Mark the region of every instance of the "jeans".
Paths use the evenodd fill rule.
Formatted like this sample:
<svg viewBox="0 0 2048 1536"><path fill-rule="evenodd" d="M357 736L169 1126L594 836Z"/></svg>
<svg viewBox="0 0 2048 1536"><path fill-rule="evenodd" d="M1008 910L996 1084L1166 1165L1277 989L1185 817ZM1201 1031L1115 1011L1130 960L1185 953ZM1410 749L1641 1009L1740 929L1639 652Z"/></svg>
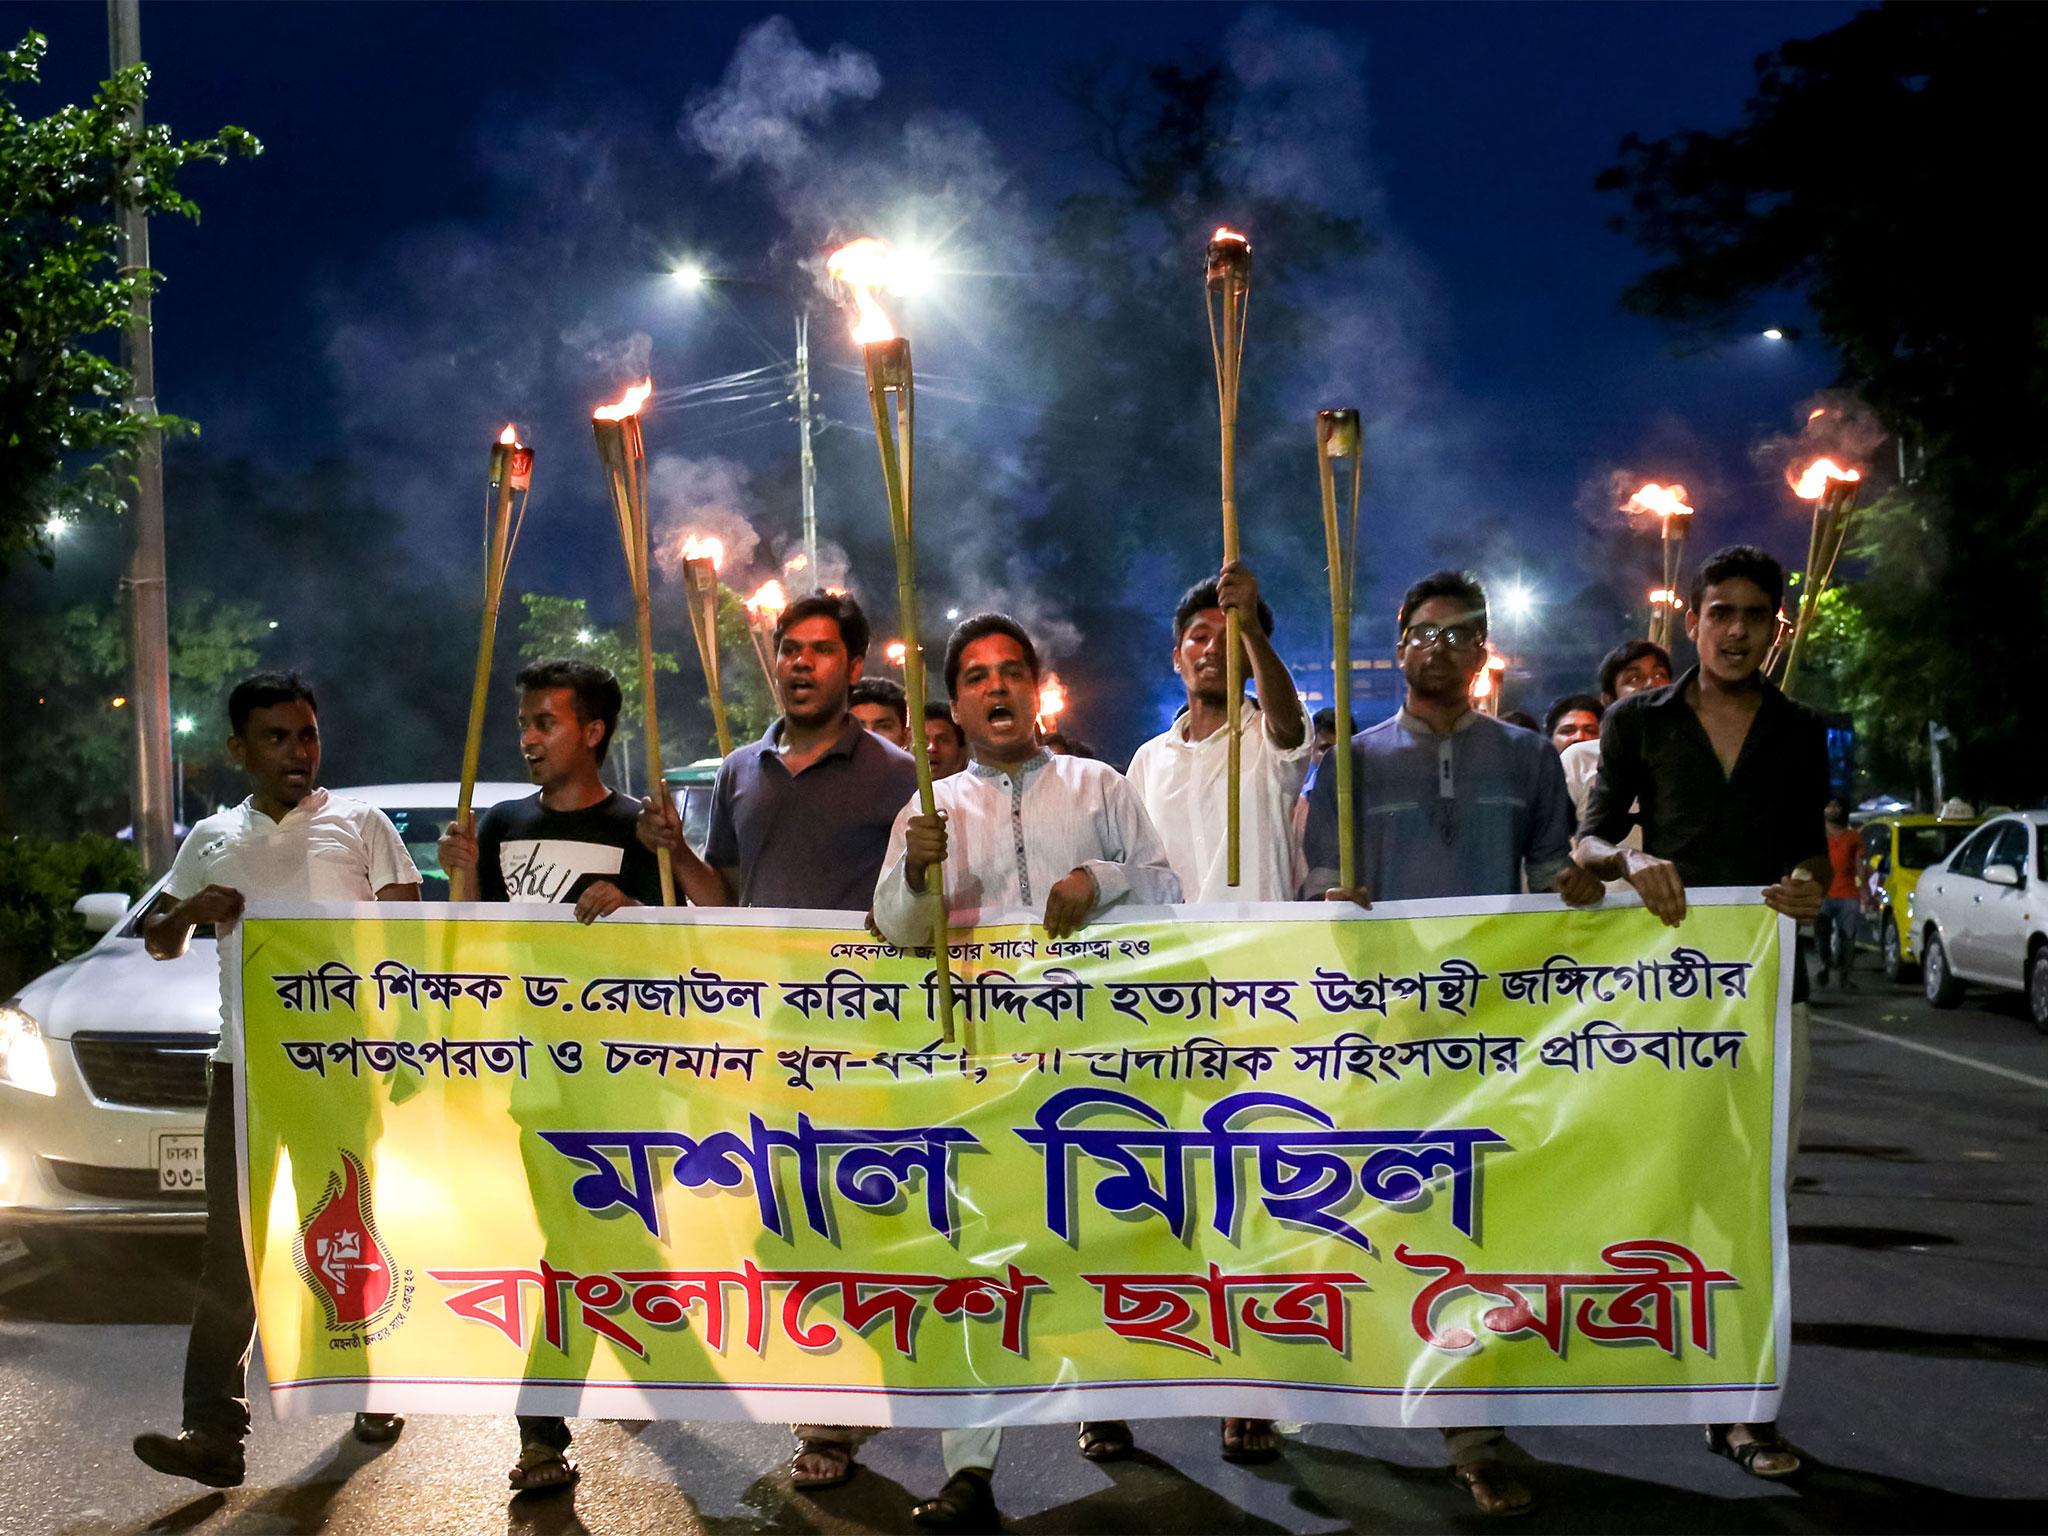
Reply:
<svg viewBox="0 0 2048 1536"><path fill-rule="evenodd" d="M218 1064L212 1067L205 1120L203 1152L207 1193L206 1222L197 1299L189 1336L183 1383L183 1428L214 1439L239 1442L247 1438L251 1424L247 1390L247 1372L256 1332L255 1305L244 1251L238 1197L233 1068Z"/></svg>
<svg viewBox="0 0 2048 1536"><path fill-rule="evenodd" d="M1845 977L1849 974L1860 920L1860 902L1854 898L1828 898L1824 903L1823 912L1816 925L1816 937L1823 971L1833 970Z"/></svg>

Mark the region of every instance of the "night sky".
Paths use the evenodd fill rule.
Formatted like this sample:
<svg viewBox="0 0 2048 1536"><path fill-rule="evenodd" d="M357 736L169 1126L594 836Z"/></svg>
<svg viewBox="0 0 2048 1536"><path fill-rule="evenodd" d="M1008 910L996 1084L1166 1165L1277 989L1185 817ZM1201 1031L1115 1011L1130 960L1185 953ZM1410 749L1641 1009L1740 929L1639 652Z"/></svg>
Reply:
<svg viewBox="0 0 2048 1536"><path fill-rule="evenodd" d="M1110 49L1142 64L1227 57L1328 183L1331 205L1364 216L1387 245L1355 275L1355 311L1334 321L1328 356L1261 355L1256 304L1246 367L1287 369L1306 411L1348 383L1369 415L1396 414L1383 493L1367 506L1367 612L1383 610L1461 516L1505 516L1524 567L1482 571L1561 598L1580 584L1582 510L1617 469L1687 483L1701 507L1696 548L1757 537L1796 562L1805 518L1749 450L1795 424L1800 401L1831 380L1831 360L1813 344L1742 338L1716 354L1673 359L1658 328L1620 313L1618 292L1644 265L1590 185L1623 135L1732 124L1762 51L1845 21L1852 5L955 6L143 5L143 48L157 75L149 115L190 134L237 122L266 141L263 159L191 175L204 223L156 222L158 376L163 406L202 422L204 453L277 463L344 453L371 466L431 557L470 558L483 443L510 416L541 450L541 480L514 584L615 601L623 594L584 421L644 360L661 390L767 361L746 325L663 277L677 259L783 280L870 195L877 231L938 239L950 275L907 323L941 388L920 398L921 428L974 439L1000 463L1034 418L1030 387L1004 369L997 312L1029 271L1029 237L1063 194L1103 182L1057 89L1074 65ZM678 460L656 478L682 514L720 501L770 537L794 534L796 507L748 500L749 475L794 457L794 429L758 398L649 418L649 451ZM85 92L106 66L102 7L0 6L10 37L35 27L52 43L36 111ZM691 122L712 91L754 132L760 101L798 78L828 93L819 112L764 116L783 137L724 175ZM1051 593L1009 593L967 544L926 554L932 606L1000 599L1088 631ZM820 529L828 541L883 518L871 439L859 454L821 452ZM867 430L838 317L821 312L814 338L826 414ZM785 350L791 305L769 291L732 289L736 314ZM949 181L944 195L904 201L936 163ZM1196 538L1214 540L1214 504L1189 509ZM1189 324L1200 327L1198 254L1189 259ZM856 566L856 586L887 602L883 573ZM749 35L762 74L732 68ZM1802 323L1791 309L1756 316L1756 327ZM176 460L169 488L171 539L178 538ZM1314 520L1313 494L1284 515Z"/></svg>

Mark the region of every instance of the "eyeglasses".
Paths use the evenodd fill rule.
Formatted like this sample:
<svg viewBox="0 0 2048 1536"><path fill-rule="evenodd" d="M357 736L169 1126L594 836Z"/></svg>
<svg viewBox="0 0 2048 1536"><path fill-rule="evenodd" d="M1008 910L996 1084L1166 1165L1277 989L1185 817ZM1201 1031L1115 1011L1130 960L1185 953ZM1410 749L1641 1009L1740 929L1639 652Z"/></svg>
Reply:
<svg viewBox="0 0 2048 1536"><path fill-rule="evenodd" d="M1479 645L1484 642L1485 632L1483 627L1466 623L1443 626L1427 623L1412 624L1402 635L1403 644L1423 649L1429 648L1440 642L1453 649L1465 649Z"/></svg>

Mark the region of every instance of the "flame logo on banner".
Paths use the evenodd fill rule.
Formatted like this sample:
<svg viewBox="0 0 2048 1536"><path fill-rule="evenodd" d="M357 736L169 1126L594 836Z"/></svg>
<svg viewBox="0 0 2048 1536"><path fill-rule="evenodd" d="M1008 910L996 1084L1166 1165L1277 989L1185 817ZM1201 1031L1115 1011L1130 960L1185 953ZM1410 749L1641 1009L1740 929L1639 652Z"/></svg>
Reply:
<svg viewBox="0 0 2048 1536"><path fill-rule="evenodd" d="M294 1258L302 1278L324 1301L329 1329L352 1331L374 1323L392 1303L394 1292L391 1261L375 1226L364 1171L354 1155L341 1150L342 1173L329 1175L323 1198L301 1228Z"/></svg>

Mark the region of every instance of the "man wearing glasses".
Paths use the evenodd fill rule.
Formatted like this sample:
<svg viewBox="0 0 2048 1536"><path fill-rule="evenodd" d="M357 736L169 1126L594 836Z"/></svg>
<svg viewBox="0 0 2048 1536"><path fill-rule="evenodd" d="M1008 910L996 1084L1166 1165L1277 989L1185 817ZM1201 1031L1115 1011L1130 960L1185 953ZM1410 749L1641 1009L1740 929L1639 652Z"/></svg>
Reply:
<svg viewBox="0 0 2048 1536"><path fill-rule="evenodd" d="M1406 684L1405 702L1393 717L1352 737L1357 888L1339 889L1335 771L1317 772L1305 834L1310 891L1353 901L1465 898L1554 891L1572 906L1596 904L1604 894L1602 882L1571 861L1572 808L1557 754L1545 737L1480 714L1470 706L1471 682L1487 660L1488 621L1483 587L1468 573L1442 569L1411 586L1399 609L1399 657ZM1533 1494L1499 1459L1506 1438L1498 1427L1444 1430L1453 1476L1485 1515L1519 1514L1534 1505Z"/></svg>

